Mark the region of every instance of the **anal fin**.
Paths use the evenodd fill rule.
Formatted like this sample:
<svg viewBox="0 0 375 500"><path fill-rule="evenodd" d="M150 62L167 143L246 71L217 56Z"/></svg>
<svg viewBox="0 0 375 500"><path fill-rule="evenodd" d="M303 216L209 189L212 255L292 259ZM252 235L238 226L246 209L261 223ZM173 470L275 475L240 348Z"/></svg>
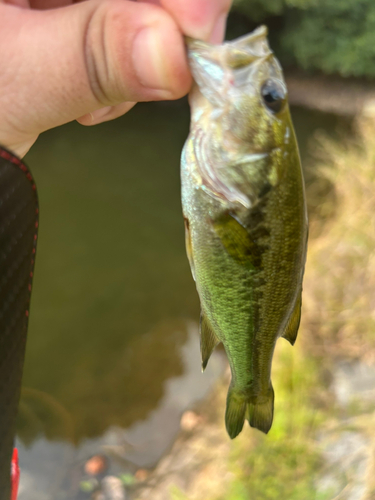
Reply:
<svg viewBox="0 0 375 500"><path fill-rule="evenodd" d="M294 309L289 319L288 323L282 336L284 338L289 341L292 346L293 346L296 340L300 323L301 315L302 295L302 291L296 301Z"/></svg>
<svg viewBox="0 0 375 500"><path fill-rule="evenodd" d="M200 325L200 339L202 362L202 371L204 371L207 365L209 359L214 349L220 342L220 341L217 337L203 312L201 312Z"/></svg>
<svg viewBox="0 0 375 500"><path fill-rule="evenodd" d="M234 439L242 430L244 423L246 413L247 403L245 396L240 392L236 391L232 384L231 385L228 392L225 419L226 426L227 432L231 439Z"/></svg>

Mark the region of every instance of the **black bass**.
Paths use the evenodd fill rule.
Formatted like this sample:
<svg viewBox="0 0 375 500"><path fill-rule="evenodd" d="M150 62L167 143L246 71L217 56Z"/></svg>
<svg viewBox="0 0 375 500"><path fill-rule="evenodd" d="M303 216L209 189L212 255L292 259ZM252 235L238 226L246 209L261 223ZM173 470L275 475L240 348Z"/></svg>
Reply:
<svg viewBox="0 0 375 500"><path fill-rule="evenodd" d="M294 345L300 321L302 283L306 254L308 226L303 177L298 149L287 101L287 92L280 65L267 44L267 28L261 27L249 35L217 46L194 40L188 40L189 61L195 83L190 95L191 115L191 129L182 154L182 201L186 232L187 253L201 303L201 320L200 325L202 365L204 369L213 350L218 343L223 343L231 367L232 379L228 393L225 421L228 433L232 439L241 432L246 417L251 426L267 433L271 427L273 418L274 394L271 381L271 364L277 339L282 336Z"/></svg>

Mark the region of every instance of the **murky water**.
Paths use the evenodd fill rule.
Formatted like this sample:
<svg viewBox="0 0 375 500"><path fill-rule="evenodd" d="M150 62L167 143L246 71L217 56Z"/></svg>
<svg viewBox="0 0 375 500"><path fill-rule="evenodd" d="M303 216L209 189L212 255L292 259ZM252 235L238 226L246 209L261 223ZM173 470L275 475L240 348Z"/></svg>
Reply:
<svg viewBox="0 0 375 500"><path fill-rule="evenodd" d="M116 456L113 468L152 466L169 447L178 431L181 413L205 395L224 367L220 353L214 358L205 374L201 375L197 323L199 316L199 304L185 254L179 183L179 157L188 129L189 115L186 100L175 103L140 105L123 118L89 129L74 123L44 134L26 158L37 182L40 201L40 229L24 380L25 389L19 418L19 446L23 473L19 500L50 500L60 498L76 499L80 464L101 447ZM337 123L336 117L295 109L293 115L303 158L307 157L307 141L318 127L333 131Z"/></svg>

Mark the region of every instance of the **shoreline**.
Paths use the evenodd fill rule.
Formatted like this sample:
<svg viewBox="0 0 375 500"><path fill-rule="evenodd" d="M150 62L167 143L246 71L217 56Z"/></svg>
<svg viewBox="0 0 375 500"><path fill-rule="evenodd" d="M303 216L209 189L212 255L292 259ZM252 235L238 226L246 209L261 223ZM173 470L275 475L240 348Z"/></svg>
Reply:
<svg viewBox="0 0 375 500"><path fill-rule="evenodd" d="M300 106L320 111L348 117L358 115L375 116L375 84L361 80L340 78L336 76L310 75L296 71L286 72L285 78L289 94L289 101L291 105Z"/></svg>

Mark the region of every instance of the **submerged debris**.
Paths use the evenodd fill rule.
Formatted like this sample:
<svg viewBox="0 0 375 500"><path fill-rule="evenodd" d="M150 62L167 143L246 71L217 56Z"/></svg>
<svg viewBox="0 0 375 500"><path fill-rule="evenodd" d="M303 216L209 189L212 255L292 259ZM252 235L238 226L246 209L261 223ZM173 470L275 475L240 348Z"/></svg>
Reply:
<svg viewBox="0 0 375 500"><path fill-rule="evenodd" d="M136 480L140 482L144 482L149 476L150 472L148 470L144 469L138 469L135 474L134 476Z"/></svg>
<svg viewBox="0 0 375 500"><path fill-rule="evenodd" d="M115 476L106 476L103 480L101 485L102 487L102 491L101 495L100 500L126 500L126 494L122 484L122 480Z"/></svg>
<svg viewBox="0 0 375 500"><path fill-rule="evenodd" d="M202 417L201 417L194 412L192 411L186 411L182 416L180 424L182 430L185 431L189 431L187 432L194 430L202 421Z"/></svg>
<svg viewBox="0 0 375 500"><path fill-rule="evenodd" d="M98 475L102 473L106 470L108 466L106 457L102 455L95 455L89 459L86 463L84 467L85 473L89 475L94 476Z"/></svg>

